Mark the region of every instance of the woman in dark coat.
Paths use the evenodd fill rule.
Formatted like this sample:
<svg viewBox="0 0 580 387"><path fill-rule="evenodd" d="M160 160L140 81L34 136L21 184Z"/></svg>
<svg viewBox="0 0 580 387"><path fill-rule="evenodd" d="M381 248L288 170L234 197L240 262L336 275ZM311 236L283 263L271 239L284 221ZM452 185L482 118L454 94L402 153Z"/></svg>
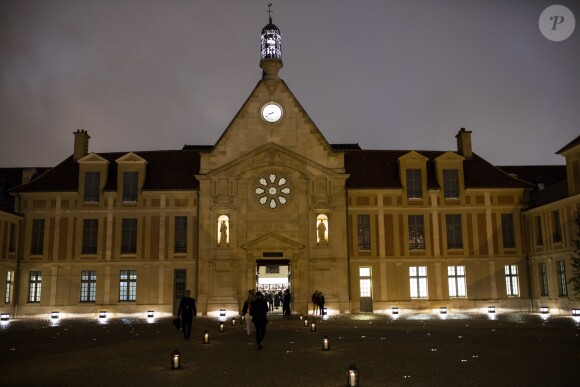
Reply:
<svg viewBox="0 0 580 387"><path fill-rule="evenodd" d="M284 290L283 299L283 315L286 316L290 316L291 314L290 304L291 302L291 296L288 288Z"/></svg>
<svg viewBox="0 0 580 387"><path fill-rule="evenodd" d="M262 342L265 336L267 323L268 323L267 316L269 309L266 301L265 301L261 292L257 292L255 300L251 303L250 312L252 316L252 322L254 323L256 332L256 342L258 346L258 349L263 349Z"/></svg>

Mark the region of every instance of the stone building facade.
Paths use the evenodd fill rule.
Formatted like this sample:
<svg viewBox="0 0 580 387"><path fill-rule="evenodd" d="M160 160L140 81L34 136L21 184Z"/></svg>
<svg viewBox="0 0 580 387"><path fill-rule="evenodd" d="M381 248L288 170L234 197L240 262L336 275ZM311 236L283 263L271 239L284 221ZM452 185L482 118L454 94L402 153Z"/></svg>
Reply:
<svg viewBox="0 0 580 387"><path fill-rule="evenodd" d="M113 315L143 315L150 310L162 315L175 314L176 304L186 288L193 291L201 315L238 315L249 288L275 292L288 288L292 294L294 314L311 312L310 296L316 289L325 293L327 313L375 312L386 313L438 312L441 306L451 311L482 312L492 305L499 311L533 311L547 302L554 311L566 311L578 304L568 290L562 291L562 270L569 275L574 231L571 220L580 203L578 163L580 148L577 139L561 150L568 166L554 167L556 171L568 170L566 192L554 201L532 202L545 194L531 177L538 167L497 168L473 152L470 132L462 128L457 134L457 151L363 150L356 144L329 144L279 75L283 65L279 30L270 20L261 33L261 62L263 76L214 146L186 146L180 150L102 153L90 152L88 132L76 130L72 157L24 182L5 184L10 190L0 214L0 286L5 290L2 311L19 316L49 315L54 309L71 316L92 316L103 310ZM537 243L533 224L539 216L543 221L546 244ZM561 224L559 241L547 238L554 233L555 211ZM546 270L545 282L539 282L538 267ZM0 169L0 175L8 175L8 169Z"/></svg>

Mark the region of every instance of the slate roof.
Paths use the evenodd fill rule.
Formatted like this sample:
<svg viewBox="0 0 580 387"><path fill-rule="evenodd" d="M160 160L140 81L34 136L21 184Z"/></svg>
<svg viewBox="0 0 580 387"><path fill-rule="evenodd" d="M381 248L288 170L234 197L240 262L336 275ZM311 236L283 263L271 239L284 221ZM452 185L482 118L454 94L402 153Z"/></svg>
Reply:
<svg viewBox="0 0 580 387"><path fill-rule="evenodd" d="M528 182L535 185L539 183L543 183L545 187L548 187L561 182L567 179L566 165L538 165L536 166L499 166L499 168L509 174L517 175L517 178Z"/></svg>
<svg viewBox="0 0 580 387"><path fill-rule="evenodd" d="M402 188L402 183L399 178L398 159L411 151L405 150L390 151L386 150L370 150L354 151L346 150L345 155L345 170L350 176L347 182L347 188ZM464 172L465 188L534 188L528 183L512 177L473 153L473 158L463 160ZM440 188L437 182L435 174L435 159L448 152L446 151L415 151L428 158L427 165L427 186L431 189Z"/></svg>
<svg viewBox="0 0 580 387"><path fill-rule="evenodd" d="M561 154L567 150L568 150L580 144L580 135L577 137L562 148L555 153L557 154Z"/></svg>
<svg viewBox="0 0 580 387"><path fill-rule="evenodd" d="M9 212L14 212L14 198L9 193L10 189L22 185L23 174L25 170L32 170L37 171L31 177L32 181L49 169L50 168L40 167L36 167L34 168L0 168L0 211Z"/></svg>
<svg viewBox="0 0 580 387"><path fill-rule="evenodd" d="M163 151L139 151L131 152L147 160L146 171L146 178L144 183L143 190L195 190L199 188L199 183L195 176L199 171L200 161L199 152L178 150L167 150ZM26 185L14 188L10 192L78 192L78 185L79 165L71 156L36 180ZM112 153L95 153L99 156L109 161L108 178L104 188L105 191L115 191L117 187L117 165L116 160L129 152L114 152Z"/></svg>

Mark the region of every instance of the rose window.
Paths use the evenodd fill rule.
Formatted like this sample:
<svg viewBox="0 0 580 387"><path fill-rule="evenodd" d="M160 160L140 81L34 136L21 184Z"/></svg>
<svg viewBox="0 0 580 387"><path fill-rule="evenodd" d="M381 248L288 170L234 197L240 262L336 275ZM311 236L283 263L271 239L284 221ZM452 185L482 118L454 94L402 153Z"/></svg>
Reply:
<svg viewBox="0 0 580 387"><path fill-rule="evenodd" d="M258 179L258 185L255 189L255 193L258 197L258 203L271 209L274 209L281 205L285 205L288 201L288 198L291 192L291 188L286 178L280 177L273 173Z"/></svg>

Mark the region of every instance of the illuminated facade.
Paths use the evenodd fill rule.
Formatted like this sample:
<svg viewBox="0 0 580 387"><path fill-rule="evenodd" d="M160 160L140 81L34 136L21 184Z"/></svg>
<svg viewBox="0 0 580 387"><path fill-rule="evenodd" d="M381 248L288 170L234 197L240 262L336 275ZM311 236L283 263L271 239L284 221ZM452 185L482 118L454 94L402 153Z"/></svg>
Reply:
<svg viewBox="0 0 580 387"><path fill-rule="evenodd" d="M562 151L568 162L570 195L542 206L529 206L536 186L495 167L472 152L471 132L461 129L457 135L457 151L424 151L362 150L355 144L330 145L278 74L282 66L281 33L271 20L261 33L261 79L214 146L186 146L180 150L104 153L90 153L88 132L75 131L73 155L25 185L11 184L12 206L0 212L0 284L6 292L3 310L20 316L49 315L53 310L76 315L96 315L102 310L115 314L173 313L185 288L193 290L200 314L216 316L222 308L230 315L239 313L249 288L278 289L291 288L294 314L311 311L310 296L315 290L324 292L329 313L372 312L430 312L444 306L449 311L486 311L490 304L501 310L527 311L545 301L537 290L537 268L546 261L550 308L572 307L570 292L554 297L561 260L567 273L570 269L566 257L573 250L571 219L579 204L578 143ZM547 223L557 208L561 223L561 242L538 250L531 224L538 215Z"/></svg>

